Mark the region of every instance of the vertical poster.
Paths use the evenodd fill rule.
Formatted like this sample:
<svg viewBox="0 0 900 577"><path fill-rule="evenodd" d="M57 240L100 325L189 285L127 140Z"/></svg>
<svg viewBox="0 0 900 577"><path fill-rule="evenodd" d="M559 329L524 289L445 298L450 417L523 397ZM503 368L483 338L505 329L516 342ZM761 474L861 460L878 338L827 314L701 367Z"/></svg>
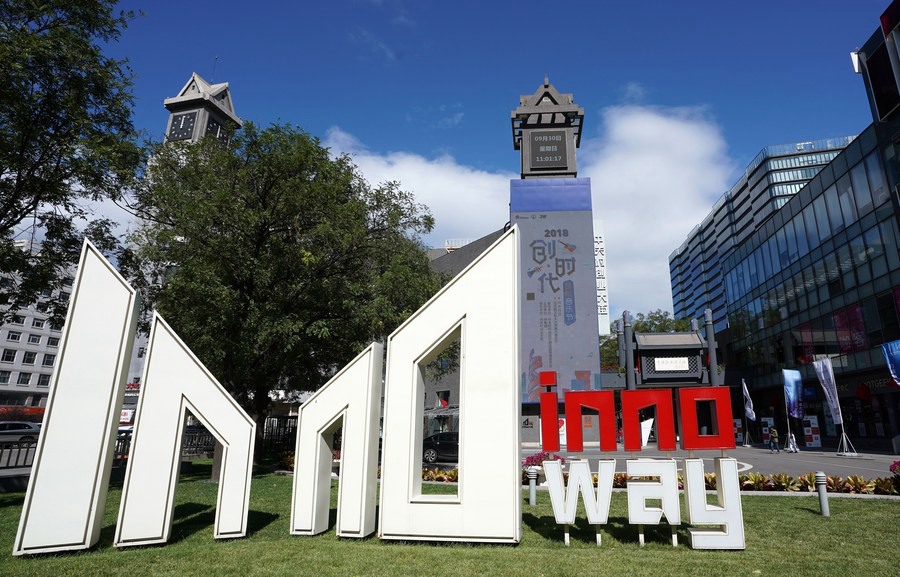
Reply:
<svg viewBox="0 0 900 577"><path fill-rule="evenodd" d="M510 221L520 229L521 247L521 359L520 377L524 402L539 402L538 375L540 371L556 371L560 397L565 390L595 390L600 388L599 336L594 242L590 179L585 178L512 179L510 190Z"/></svg>
<svg viewBox="0 0 900 577"><path fill-rule="evenodd" d="M769 429L774 426L774 419L770 417L764 417L760 419L762 426L762 437L764 443L768 444L770 438L769 435Z"/></svg>
<svg viewBox="0 0 900 577"><path fill-rule="evenodd" d="M821 433L818 421L818 417L814 415L811 415L804 417L803 422L805 445L808 447L821 447Z"/></svg>
<svg viewBox="0 0 900 577"><path fill-rule="evenodd" d="M735 439L736 444L741 445L744 443L744 437L743 424L741 419L733 419L733 428Z"/></svg>

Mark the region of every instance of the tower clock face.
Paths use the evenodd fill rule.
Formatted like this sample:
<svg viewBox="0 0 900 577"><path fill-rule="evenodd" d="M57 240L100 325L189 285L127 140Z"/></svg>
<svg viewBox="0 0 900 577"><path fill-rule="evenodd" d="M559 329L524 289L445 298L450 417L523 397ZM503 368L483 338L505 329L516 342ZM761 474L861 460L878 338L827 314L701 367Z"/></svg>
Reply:
<svg viewBox="0 0 900 577"><path fill-rule="evenodd" d="M210 117L207 124L205 134L208 136L212 136L223 140L225 136L224 129L220 123L214 118Z"/></svg>
<svg viewBox="0 0 900 577"><path fill-rule="evenodd" d="M192 138L197 115L197 111L187 113L177 114L172 117L172 121L169 132L168 140L183 140Z"/></svg>

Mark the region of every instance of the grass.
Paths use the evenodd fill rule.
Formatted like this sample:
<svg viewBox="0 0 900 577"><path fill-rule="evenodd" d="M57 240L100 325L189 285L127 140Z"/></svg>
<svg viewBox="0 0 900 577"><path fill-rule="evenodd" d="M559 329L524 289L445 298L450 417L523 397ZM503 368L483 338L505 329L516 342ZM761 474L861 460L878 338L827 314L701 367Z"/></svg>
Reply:
<svg viewBox="0 0 900 577"><path fill-rule="evenodd" d="M671 548L668 527L647 527L645 548L637 546L637 528L628 524L625 493L614 492L609 524L602 527L603 547L594 545L595 530L581 513L571 531L572 546L563 545L561 528L555 524L547 492L539 492L536 507L527 506L527 491L523 491L523 539L517 546L383 542L374 537L362 540L339 540L332 531L315 537L294 537L289 534L291 478L266 474L253 477L248 538L216 542L211 536L217 485L208 482L209 466L198 466L189 474L181 474L171 543L166 546L117 550L112 543L120 490L111 488L100 543L93 550L81 553L18 558L11 555L24 495L20 493L0 494L0 575L11 577L46 576L165 576L194 577L265 575L391 575L586 575L626 577L633 575L783 575L793 577L820 575L895 575L900 564L900 549L895 545L900 521L900 500L830 498L831 518L819 516L817 497L742 496L747 549L739 552L695 551L688 548L685 525L678 529L679 547ZM448 493L456 488L444 486Z"/></svg>

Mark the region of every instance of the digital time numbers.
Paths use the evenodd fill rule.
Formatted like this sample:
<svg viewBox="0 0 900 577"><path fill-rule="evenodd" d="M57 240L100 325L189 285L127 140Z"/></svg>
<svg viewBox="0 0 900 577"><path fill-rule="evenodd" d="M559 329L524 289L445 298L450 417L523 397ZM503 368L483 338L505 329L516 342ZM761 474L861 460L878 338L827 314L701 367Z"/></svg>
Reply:
<svg viewBox="0 0 900 577"><path fill-rule="evenodd" d="M567 138L565 130L545 130L530 133L530 157L532 169L550 169L567 168Z"/></svg>

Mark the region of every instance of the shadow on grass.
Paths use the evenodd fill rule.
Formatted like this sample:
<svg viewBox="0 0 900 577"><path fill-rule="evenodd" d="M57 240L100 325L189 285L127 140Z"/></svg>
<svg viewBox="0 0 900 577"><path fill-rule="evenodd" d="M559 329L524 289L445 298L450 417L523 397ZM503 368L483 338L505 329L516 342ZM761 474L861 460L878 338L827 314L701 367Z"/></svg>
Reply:
<svg viewBox="0 0 900 577"><path fill-rule="evenodd" d="M198 503L190 502L177 505L174 510L171 536L167 544L173 544L183 540L200 531L207 529L212 530L215 522L215 511L214 507ZM248 537L269 525L277 519L280 515L264 512L251 510L248 515ZM110 548L114 546L114 541L116 525L112 524L102 528L98 544L98 548Z"/></svg>
<svg viewBox="0 0 900 577"><path fill-rule="evenodd" d="M278 514L269 513L267 512L250 510L248 516L248 528L247 535L248 537L263 529L272 523L280 517Z"/></svg>
<svg viewBox="0 0 900 577"><path fill-rule="evenodd" d="M182 464L179 476L179 482L210 480L212 476L212 463L204 461L198 462L187 461Z"/></svg>
<svg viewBox="0 0 900 577"><path fill-rule="evenodd" d="M15 493L17 494L8 495L0 494L0 508L7 507L19 507L23 506L25 497L24 493Z"/></svg>
<svg viewBox="0 0 900 577"><path fill-rule="evenodd" d="M185 539L201 530L213 527L215 520L215 508L211 506L197 503L184 503L175 507L171 536L169 543L176 543Z"/></svg>
<svg viewBox="0 0 900 577"><path fill-rule="evenodd" d="M629 523L627 517L609 517L607 524L595 526L589 523L586 518L577 517L574 525L570 525L569 530L570 540L589 543L595 542L598 528L603 535L621 543L639 543L638 527ZM548 540L562 542L564 538L564 527L557 523L554 516L547 515L539 517L531 513L523 512L522 518L524 523L533 531ZM670 543L672 530L670 525L663 523L659 525L649 525L644 527L645 542L666 544ZM684 529L676 529L679 543L686 542L687 534Z"/></svg>

